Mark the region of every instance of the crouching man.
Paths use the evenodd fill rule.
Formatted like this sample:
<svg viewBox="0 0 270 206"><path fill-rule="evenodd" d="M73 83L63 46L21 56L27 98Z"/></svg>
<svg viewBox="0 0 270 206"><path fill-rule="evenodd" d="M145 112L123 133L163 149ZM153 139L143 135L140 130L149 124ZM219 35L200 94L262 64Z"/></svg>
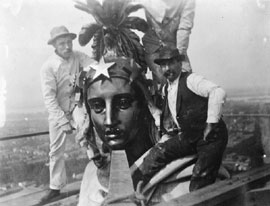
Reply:
<svg viewBox="0 0 270 206"><path fill-rule="evenodd" d="M162 73L167 78L167 83L163 89L163 95L164 99L161 120L161 127L163 131L163 137L169 138L164 142L158 143L150 150L149 154L145 157L143 162L135 172L133 177L135 181L135 186L140 180L145 185L162 167L176 159L185 157L190 155L197 154L198 158L195 164L189 188L191 192L215 182L222 159L223 153L227 145L228 135L226 126L221 117L222 107L225 100L225 93L223 89L199 75L194 73L182 72L182 63L184 56L180 55L178 49L165 46L160 48L155 63L160 65Z"/></svg>

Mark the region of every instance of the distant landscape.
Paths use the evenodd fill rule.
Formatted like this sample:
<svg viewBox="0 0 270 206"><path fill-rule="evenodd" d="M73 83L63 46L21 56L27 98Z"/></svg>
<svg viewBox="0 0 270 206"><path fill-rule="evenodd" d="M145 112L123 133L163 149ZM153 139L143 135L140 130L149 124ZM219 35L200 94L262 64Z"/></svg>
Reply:
<svg viewBox="0 0 270 206"><path fill-rule="evenodd" d="M39 187L48 185L49 181L49 169L48 165L49 161L48 155L49 151L49 135L43 135L41 136L36 136L6 141L0 141L0 197L2 195L9 194L9 191L18 190L22 187ZM0 129L0 137L7 137L48 131L47 112L36 112L34 113L9 113L7 116L7 121L4 127ZM75 142L74 136L68 139L67 138L66 150L65 154L67 174L69 183L76 180L82 174L87 163L89 161L85 152Z"/></svg>
<svg viewBox="0 0 270 206"><path fill-rule="evenodd" d="M248 88L244 87L246 88L231 88L226 89L227 96L227 100L244 100L252 102L262 102L262 103L270 101L270 87L252 87Z"/></svg>

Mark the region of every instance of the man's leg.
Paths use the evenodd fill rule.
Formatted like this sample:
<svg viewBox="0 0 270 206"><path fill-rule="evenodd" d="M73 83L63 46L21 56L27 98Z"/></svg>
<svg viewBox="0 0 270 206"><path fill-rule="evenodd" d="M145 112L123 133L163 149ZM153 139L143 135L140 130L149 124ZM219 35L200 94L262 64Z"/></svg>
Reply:
<svg viewBox="0 0 270 206"><path fill-rule="evenodd" d="M184 140L180 140L180 136L175 136L162 143L157 143L150 151L148 155L144 158L143 162L139 167L134 173L133 176L134 185L136 188L136 186L140 180L142 180L144 185L149 182L152 177L165 166L172 161L185 156L194 154L195 152L190 145L188 141Z"/></svg>
<svg viewBox="0 0 270 206"><path fill-rule="evenodd" d="M225 125L223 122L209 135L209 141L207 142L202 139L199 140L197 144L198 159L193 169L193 172L190 184L190 191L193 191L203 187L211 184L215 182L222 160L222 157L227 144L228 136L227 130Z"/></svg>
<svg viewBox="0 0 270 206"><path fill-rule="evenodd" d="M64 156L66 140L66 134L59 128L61 127L54 125L56 124L51 124L50 127L50 151L49 155L50 159L50 188L55 190L59 190L65 186L66 182L66 173Z"/></svg>
<svg viewBox="0 0 270 206"><path fill-rule="evenodd" d="M53 123L49 123L50 141L49 163L50 177L50 183L49 187L50 189L46 195L41 199L41 203L45 204L51 201L52 201L60 196L60 189L65 186L66 182L66 172L64 158L65 145L66 139L66 135L65 133L61 131L60 127Z"/></svg>

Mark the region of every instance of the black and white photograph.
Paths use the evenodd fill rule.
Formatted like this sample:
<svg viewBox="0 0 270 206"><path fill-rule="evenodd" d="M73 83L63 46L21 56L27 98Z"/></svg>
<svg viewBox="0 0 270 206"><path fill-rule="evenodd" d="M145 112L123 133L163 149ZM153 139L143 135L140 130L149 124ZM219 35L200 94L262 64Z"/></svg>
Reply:
<svg viewBox="0 0 270 206"><path fill-rule="evenodd" d="M52 0L0 0L0 206L191 206L270 206L270 0Z"/></svg>

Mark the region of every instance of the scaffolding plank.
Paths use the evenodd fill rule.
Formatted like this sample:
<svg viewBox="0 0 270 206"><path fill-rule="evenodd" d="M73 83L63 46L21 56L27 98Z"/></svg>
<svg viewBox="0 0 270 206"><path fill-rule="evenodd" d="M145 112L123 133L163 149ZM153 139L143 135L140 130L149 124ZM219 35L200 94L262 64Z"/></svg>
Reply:
<svg viewBox="0 0 270 206"><path fill-rule="evenodd" d="M258 189L256 189L252 190L247 193L247 199L246 206L252 206L257 205L270 206L270 186L267 187Z"/></svg>
<svg viewBox="0 0 270 206"><path fill-rule="evenodd" d="M193 192L179 197L171 201L158 204L156 205L161 206L201 206L208 205L206 206L223 205L226 201L226 205L244 205L245 198L247 190L250 189L259 183L267 182L270 178L270 165L265 165L265 166L255 169L249 171L242 174L237 175L231 179L218 182L214 184ZM237 204L234 203L237 202Z"/></svg>
<svg viewBox="0 0 270 206"><path fill-rule="evenodd" d="M43 196L44 197L47 193L47 188L46 190L42 189L44 190L36 190L32 192L23 194L19 196L16 194L10 196L8 200L7 198L6 201L0 202L0 206L15 206L22 205L22 203L26 206L31 206L38 205L38 204ZM79 193L80 185L81 182L79 181L77 182L71 183L65 186L61 191L61 195L58 200L53 203L55 204L60 200L75 195Z"/></svg>

